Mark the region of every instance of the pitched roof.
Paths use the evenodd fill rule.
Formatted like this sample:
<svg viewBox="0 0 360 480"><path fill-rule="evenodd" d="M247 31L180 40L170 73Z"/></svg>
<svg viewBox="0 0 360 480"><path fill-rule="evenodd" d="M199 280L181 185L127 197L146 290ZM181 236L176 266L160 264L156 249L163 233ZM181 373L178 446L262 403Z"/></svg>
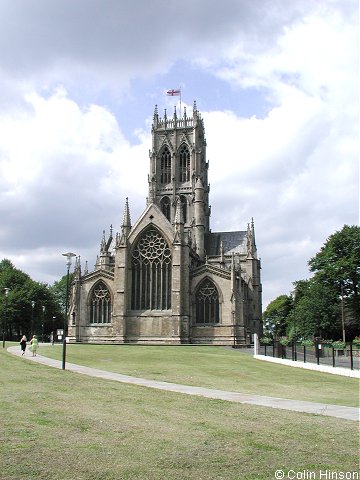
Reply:
<svg viewBox="0 0 360 480"><path fill-rule="evenodd" d="M225 256L233 253L246 254L246 246L247 244L246 231L234 231L232 232L218 232L210 233L205 236L205 246L206 254L210 256L215 256L220 255L221 251L220 250L222 242Z"/></svg>

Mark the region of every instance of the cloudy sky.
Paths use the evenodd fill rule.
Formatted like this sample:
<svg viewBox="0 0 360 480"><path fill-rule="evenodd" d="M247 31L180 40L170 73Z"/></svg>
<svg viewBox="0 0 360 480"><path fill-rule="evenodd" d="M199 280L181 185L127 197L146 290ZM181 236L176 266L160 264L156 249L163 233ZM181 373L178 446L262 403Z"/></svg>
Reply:
<svg viewBox="0 0 360 480"><path fill-rule="evenodd" d="M7 258L38 281L52 283L65 273L66 267L62 253L71 250L94 265L103 229L119 231L125 199L128 195L133 223L144 209L147 194L148 152L151 147L150 129L155 103L161 115L166 107L171 113L178 98L165 97L166 89L182 87L182 105L192 106L194 99L205 121L211 190L212 231L243 230L254 217L258 253L262 260L263 299L264 307L277 296L292 291L292 282L309 276L307 262L321 247L329 236L344 225L358 224L358 1L351 0L160 0L0 0L0 192L0 259Z"/></svg>

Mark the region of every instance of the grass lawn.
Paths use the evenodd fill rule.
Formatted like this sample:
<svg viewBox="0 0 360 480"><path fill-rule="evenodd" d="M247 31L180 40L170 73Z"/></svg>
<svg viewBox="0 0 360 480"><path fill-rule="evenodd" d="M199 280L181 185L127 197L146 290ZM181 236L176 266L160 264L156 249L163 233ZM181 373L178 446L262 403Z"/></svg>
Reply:
<svg viewBox="0 0 360 480"><path fill-rule="evenodd" d="M315 472L318 479L320 471L353 472L358 469L358 426L356 422L329 417L317 416L184 395L93 378L40 365L12 355L1 348L0 353L1 416L0 479L12 480L42 479L47 480L238 480L263 480L274 479L275 470L302 472ZM99 352L98 347L85 347L95 363ZM74 361L71 355L76 346L69 346L69 360ZM258 362L252 366L255 375ZM203 362L208 360L205 349ZM104 356L102 362L101 367L105 368ZM131 351L126 348L118 351ZM196 357L201 361L199 352Z"/></svg>
<svg viewBox="0 0 360 480"><path fill-rule="evenodd" d="M359 406L359 380L355 379L268 363L253 359L249 354L230 348L207 346L159 346L101 345L67 345L67 361L118 373L176 383L247 393L341 405L352 406ZM61 360L62 356L62 345L50 346L40 348L40 354Z"/></svg>

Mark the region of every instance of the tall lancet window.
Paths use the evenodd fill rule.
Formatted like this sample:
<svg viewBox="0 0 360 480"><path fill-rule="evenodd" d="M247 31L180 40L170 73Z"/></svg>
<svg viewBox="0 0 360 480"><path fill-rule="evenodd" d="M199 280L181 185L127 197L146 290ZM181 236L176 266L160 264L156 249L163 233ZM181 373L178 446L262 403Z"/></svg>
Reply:
<svg viewBox="0 0 360 480"><path fill-rule="evenodd" d="M162 151L160 158L160 183L162 184L166 184L171 182L171 155L169 149L165 146Z"/></svg>
<svg viewBox="0 0 360 480"><path fill-rule="evenodd" d="M171 253L168 244L159 232L153 228L149 228L141 237L134 248L132 258L132 287L131 308L134 310L167 310L171 308L171 278L172 264Z"/></svg>
<svg viewBox="0 0 360 480"><path fill-rule="evenodd" d="M179 174L179 181L182 182L186 182L190 180L190 153L188 148L186 145L182 145L180 149L179 156L179 168L180 166Z"/></svg>
<svg viewBox="0 0 360 480"><path fill-rule="evenodd" d="M198 288L196 292L196 323L207 324L213 324L219 322L219 298L217 289L214 283L210 279L206 278L206 279L202 281Z"/></svg>
<svg viewBox="0 0 360 480"><path fill-rule="evenodd" d="M160 203L161 209L162 212L169 221L171 221L171 214L170 216L171 210L171 206L169 197L166 196L162 198Z"/></svg>
<svg viewBox="0 0 360 480"><path fill-rule="evenodd" d="M187 200L185 196L180 196L181 207L182 209L182 213L184 224L187 223Z"/></svg>
<svg viewBox="0 0 360 480"><path fill-rule="evenodd" d="M95 286L92 291L90 299L90 324L98 324L111 323L111 296L108 288L103 281L99 281Z"/></svg>

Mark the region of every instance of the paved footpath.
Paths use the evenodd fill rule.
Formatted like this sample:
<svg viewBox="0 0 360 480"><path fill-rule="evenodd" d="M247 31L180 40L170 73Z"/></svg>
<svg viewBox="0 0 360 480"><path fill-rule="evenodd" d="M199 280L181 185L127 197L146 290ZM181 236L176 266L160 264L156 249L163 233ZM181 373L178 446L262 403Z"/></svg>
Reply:
<svg viewBox="0 0 360 480"><path fill-rule="evenodd" d="M78 365L70 363L66 363L66 370L86 375L104 379L142 386L184 394L195 395L209 398L254 405L313 414L329 416L355 421L359 421L359 408L353 407L327 404L263 396L233 392L197 387L139 378ZM60 369L62 368L62 362L39 355L33 357L30 352L26 352L25 359ZM9 347L8 351L15 355L21 357L21 352L18 346L14 347Z"/></svg>

